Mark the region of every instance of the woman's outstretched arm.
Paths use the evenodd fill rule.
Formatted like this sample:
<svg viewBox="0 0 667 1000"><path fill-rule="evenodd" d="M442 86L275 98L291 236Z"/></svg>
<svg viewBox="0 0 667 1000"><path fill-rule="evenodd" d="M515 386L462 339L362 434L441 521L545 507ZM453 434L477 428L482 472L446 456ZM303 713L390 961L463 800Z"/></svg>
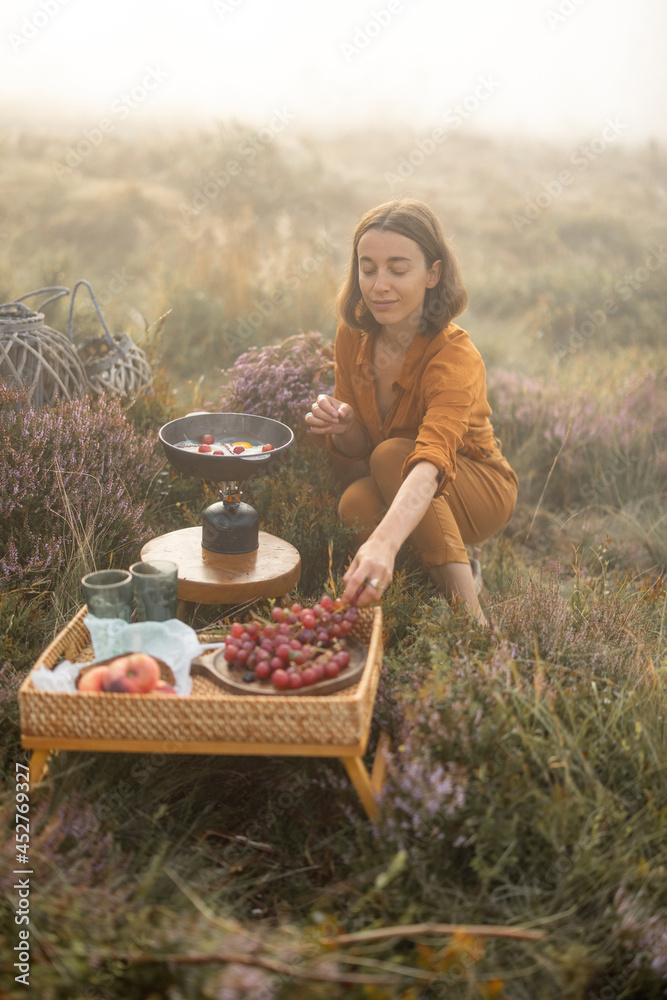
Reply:
<svg viewBox="0 0 667 1000"><path fill-rule="evenodd" d="M345 601L353 601L360 587L366 585L357 602L361 607L376 600L391 582L396 556L401 546L422 519L436 492L439 472L435 465L426 460L417 463L410 471L395 496L385 515L366 541L362 543L343 578L345 589L342 596ZM373 581L373 588L368 584Z"/></svg>
<svg viewBox="0 0 667 1000"><path fill-rule="evenodd" d="M343 599L363 606L378 600L391 581L397 553L403 543L422 519L436 491L439 473L437 467L426 459L415 464L406 477L385 515L366 541L362 543L343 578L345 585ZM479 602L471 568L468 563L451 562L429 568L429 573L438 590L449 601L456 597L462 600L478 623L486 626L486 619Z"/></svg>

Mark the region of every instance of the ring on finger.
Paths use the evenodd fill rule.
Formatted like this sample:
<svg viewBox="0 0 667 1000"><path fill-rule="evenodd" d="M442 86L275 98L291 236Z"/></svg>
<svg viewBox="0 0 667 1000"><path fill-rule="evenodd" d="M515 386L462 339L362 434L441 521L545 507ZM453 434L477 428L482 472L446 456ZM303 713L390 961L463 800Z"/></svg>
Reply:
<svg viewBox="0 0 667 1000"><path fill-rule="evenodd" d="M381 591L384 589L381 584L380 578L375 578L369 581L369 585L374 589Z"/></svg>

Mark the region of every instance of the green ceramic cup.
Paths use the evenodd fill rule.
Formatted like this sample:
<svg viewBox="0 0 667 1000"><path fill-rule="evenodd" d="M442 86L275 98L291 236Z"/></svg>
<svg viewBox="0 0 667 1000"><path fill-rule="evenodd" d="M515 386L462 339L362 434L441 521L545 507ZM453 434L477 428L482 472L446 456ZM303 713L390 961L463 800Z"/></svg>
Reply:
<svg viewBox="0 0 667 1000"><path fill-rule="evenodd" d="M82 578L82 589L89 613L99 618L118 618L130 622L132 609L133 589L132 575L127 570L119 570L111 569L89 573Z"/></svg>
<svg viewBox="0 0 667 1000"><path fill-rule="evenodd" d="M133 585L137 620L159 622L177 617L178 566L174 563L163 559L134 563L130 568Z"/></svg>

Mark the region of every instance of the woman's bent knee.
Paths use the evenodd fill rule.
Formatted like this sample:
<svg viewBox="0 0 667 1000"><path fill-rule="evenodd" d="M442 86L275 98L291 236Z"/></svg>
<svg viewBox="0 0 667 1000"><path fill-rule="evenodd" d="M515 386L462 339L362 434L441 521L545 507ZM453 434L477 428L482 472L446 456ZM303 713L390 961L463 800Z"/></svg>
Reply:
<svg viewBox="0 0 667 1000"><path fill-rule="evenodd" d="M338 506L338 514L340 521L348 526L353 526L358 517L358 512L352 499L347 496L349 489L340 498Z"/></svg>
<svg viewBox="0 0 667 1000"><path fill-rule="evenodd" d="M384 512L384 505L374 486L370 477L365 477L350 484L341 497L338 506L338 514L341 521L348 526L358 530L371 530L379 523Z"/></svg>
<svg viewBox="0 0 667 1000"><path fill-rule="evenodd" d="M369 462L371 473L375 474L379 470L391 466L397 466L400 473L407 456L414 450L415 444L414 440L402 438L388 438L377 445L371 454Z"/></svg>

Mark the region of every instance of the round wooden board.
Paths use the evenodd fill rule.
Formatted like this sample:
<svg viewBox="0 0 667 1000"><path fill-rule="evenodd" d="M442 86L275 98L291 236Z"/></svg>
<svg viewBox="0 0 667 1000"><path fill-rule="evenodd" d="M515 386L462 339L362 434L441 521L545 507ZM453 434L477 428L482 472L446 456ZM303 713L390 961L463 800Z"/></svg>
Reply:
<svg viewBox="0 0 667 1000"><path fill-rule="evenodd" d="M241 680L242 671L232 669L224 657L224 651L220 649L215 650L194 659L191 664L191 674L204 676L229 692L241 695L278 695L285 696L326 695L335 693L359 682L366 664L367 648L357 641L347 639L344 647L350 656L350 661L346 669L337 677L320 681L315 684L295 689L277 689L269 682L255 681L247 684Z"/></svg>
<svg viewBox="0 0 667 1000"><path fill-rule="evenodd" d="M259 531L259 549L249 553L229 555L211 552L202 547L202 529L200 525L176 530L152 539L143 546L140 555L141 560L162 559L171 560L178 565L178 599L206 604L236 604L244 601L280 597L293 588L300 578L301 562L298 550L289 543L264 531Z"/></svg>

